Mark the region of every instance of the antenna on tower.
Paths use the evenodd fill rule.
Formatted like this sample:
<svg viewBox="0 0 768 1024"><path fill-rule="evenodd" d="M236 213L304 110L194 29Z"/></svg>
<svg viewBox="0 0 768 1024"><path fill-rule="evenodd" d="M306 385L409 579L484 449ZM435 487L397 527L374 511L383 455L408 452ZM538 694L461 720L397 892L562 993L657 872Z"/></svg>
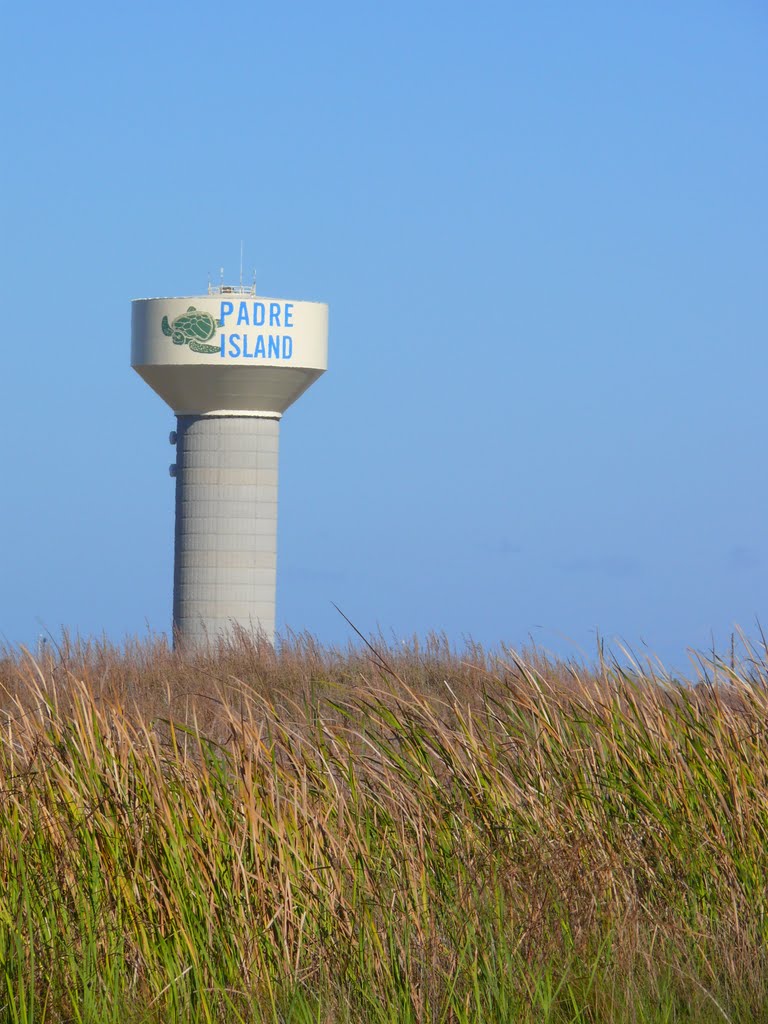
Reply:
<svg viewBox="0 0 768 1024"><path fill-rule="evenodd" d="M223 265L220 269L220 285L223 286L224 278L224 270Z"/></svg>
<svg viewBox="0 0 768 1024"><path fill-rule="evenodd" d="M240 250L240 279L239 281L240 287L242 290L243 282L243 257L244 243L241 239Z"/></svg>

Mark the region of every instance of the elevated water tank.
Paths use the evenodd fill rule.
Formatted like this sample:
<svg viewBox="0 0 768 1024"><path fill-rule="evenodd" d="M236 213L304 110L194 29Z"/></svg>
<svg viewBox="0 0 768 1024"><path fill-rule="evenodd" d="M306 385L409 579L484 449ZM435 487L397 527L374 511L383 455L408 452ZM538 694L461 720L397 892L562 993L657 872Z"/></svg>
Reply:
<svg viewBox="0 0 768 1024"><path fill-rule="evenodd" d="M277 499L279 422L283 413L327 368L328 307L324 304L256 296L254 288L222 286L197 296L143 299L133 301L131 365L177 415L175 472L176 500L173 618L175 643L198 648L232 632L235 627L273 639L275 622Z"/></svg>

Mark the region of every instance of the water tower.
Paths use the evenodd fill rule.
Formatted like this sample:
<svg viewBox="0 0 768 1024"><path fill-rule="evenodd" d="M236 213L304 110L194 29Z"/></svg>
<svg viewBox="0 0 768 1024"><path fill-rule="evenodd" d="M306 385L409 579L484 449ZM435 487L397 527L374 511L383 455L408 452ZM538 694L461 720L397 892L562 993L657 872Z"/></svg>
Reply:
<svg viewBox="0 0 768 1024"><path fill-rule="evenodd" d="M261 297L254 288L219 286L197 297L138 299L132 303L132 366L174 411L178 424L170 439L176 447L176 461L170 468L176 484L173 612L174 638L186 648L203 646L237 627L274 638L275 622L276 554L279 422L283 413L327 368L327 305Z"/></svg>

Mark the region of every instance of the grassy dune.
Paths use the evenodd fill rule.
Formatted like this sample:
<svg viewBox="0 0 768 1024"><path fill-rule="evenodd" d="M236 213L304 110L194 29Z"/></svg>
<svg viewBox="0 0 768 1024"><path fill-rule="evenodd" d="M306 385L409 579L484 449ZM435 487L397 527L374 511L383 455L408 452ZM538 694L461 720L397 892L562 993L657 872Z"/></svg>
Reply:
<svg viewBox="0 0 768 1024"><path fill-rule="evenodd" d="M275 653L242 640L211 656L185 662L158 643L117 651L98 644L69 644L41 659L9 653L0 660L0 1022L447 1022L744 1022L768 1020L768 665L764 651L745 650L741 663L703 665L698 687L684 687L656 673L600 664L590 670L529 655L453 652L439 639L405 649L322 650L309 638L296 638Z"/></svg>

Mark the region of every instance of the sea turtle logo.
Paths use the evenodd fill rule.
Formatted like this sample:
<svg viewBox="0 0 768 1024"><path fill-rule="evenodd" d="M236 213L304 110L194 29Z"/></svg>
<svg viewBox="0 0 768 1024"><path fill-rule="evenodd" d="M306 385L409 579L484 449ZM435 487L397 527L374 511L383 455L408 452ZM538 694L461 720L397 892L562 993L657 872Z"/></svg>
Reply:
<svg viewBox="0 0 768 1024"><path fill-rule="evenodd" d="M163 316L161 326L163 334L172 338L173 342L178 345L189 344L190 350L198 353L209 354L219 352L219 345L204 344L214 336L217 329L223 326L222 322L216 319L208 312L197 310L194 306L190 306L186 312L177 317L169 324L168 317Z"/></svg>

